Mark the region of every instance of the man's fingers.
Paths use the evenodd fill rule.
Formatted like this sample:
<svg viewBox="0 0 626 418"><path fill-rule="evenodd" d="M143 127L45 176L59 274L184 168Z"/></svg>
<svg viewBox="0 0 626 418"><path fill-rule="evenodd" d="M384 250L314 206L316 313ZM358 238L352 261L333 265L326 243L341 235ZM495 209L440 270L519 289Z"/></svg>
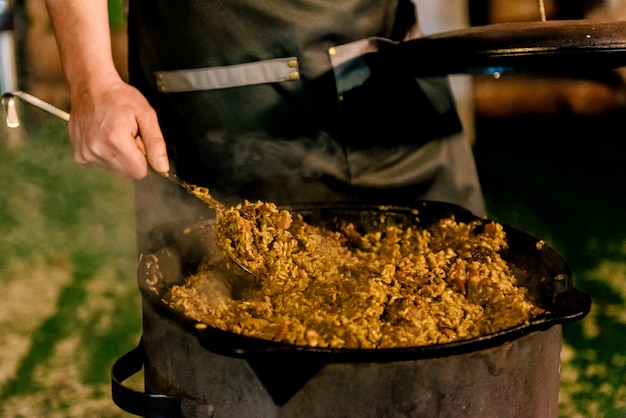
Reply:
<svg viewBox="0 0 626 418"><path fill-rule="evenodd" d="M152 123L150 124L140 124L139 129L146 157L151 167L157 172L166 173L170 170L169 160L167 155L167 151L165 141L157 123Z"/></svg>
<svg viewBox="0 0 626 418"><path fill-rule="evenodd" d="M81 164L91 164L128 174L137 180L147 175L150 166L155 170L161 172L169 172L169 163L164 139L160 129L156 112L138 91L122 82L99 92L90 91L88 95L75 97L72 117L69 122L69 131L74 151L75 161Z"/></svg>
<svg viewBox="0 0 626 418"><path fill-rule="evenodd" d="M74 158L77 163L85 165L93 165L105 168L114 171L127 174L136 179L140 179L146 176L148 170L146 158L141 138L129 135L125 135L119 139L112 139L104 141L92 143L80 143L75 149Z"/></svg>
<svg viewBox="0 0 626 418"><path fill-rule="evenodd" d="M144 156L146 155L146 151L142 138L138 135L137 134L134 138L135 142L136 145L139 150Z"/></svg>

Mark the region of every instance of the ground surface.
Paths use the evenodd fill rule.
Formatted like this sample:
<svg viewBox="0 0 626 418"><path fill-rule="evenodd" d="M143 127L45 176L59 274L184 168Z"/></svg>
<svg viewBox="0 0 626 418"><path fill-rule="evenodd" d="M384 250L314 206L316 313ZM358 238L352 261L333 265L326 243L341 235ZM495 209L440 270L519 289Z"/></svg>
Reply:
<svg viewBox="0 0 626 418"><path fill-rule="evenodd" d="M561 116L557 117L536 117L478 121L476 157L491 216L544 239L561 253L572 269L575 286L589 294L593 300L591 313L582 321L565 325L560 401L561 417L626 417L626 350L624 340L626 329L626 173L623 153L625 137L624 122L626 114L618 113L589 118Z"/></svg>

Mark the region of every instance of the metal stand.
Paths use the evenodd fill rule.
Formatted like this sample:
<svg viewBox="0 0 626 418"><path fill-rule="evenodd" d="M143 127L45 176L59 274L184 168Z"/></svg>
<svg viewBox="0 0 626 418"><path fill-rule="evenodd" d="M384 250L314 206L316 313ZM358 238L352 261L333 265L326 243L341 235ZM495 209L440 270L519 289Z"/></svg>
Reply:
<svg viewBox="0 0 626 418"><path fill-rule="evenodd" d="M14 31L15 27L15 22L14 5L13 0L0 0L0 92L3 93L18 90L15 41ZM10 147L19 146L23 143L23 131L12 129L5 130L3 126L0 135L0 140ZM16 115L14 102L11 105L12 114ZM8 123L9 117L8 112L5 116Z"/></svg>
<svg viewBox="0 0 626 418"><path fill-rule="evenodd" d="M0 87L2 92L17 90L17 75L15 53L15 43L13 30L14 28L14 15L13 4L11 0L0 0Z"/></svg>

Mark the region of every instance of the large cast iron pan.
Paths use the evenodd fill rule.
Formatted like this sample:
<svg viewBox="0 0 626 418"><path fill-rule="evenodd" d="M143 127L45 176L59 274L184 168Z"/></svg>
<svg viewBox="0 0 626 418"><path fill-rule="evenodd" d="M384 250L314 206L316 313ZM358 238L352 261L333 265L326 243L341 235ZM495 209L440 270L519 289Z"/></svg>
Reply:
<svg viewBox="0 0 626 418"><path fill-rule="evenodd" d="M142 256L138 271L138 281L144 300L162 315L196 336L200 343L207 349L218 354L247 359L263 359L277 354L283 360L289 357L295 360L307 359L317 362L376 362L409 360L439 357L465 353L495 346L520 337L530 332L548 329L554 325L579 320L589 312L591 301L589 296L573 287L570 271L564 260L547 244L538 249L539 240L521 231L505 226L510 248L504 256L513 265L521 285L527 287L531 298L549 312L535 319L528 325L523 325L481 337L444 344L417 347L385 349L340 349L303 347L248 337L210 327L198 328L196 321L169 307L164 301L171 286L182 283L187 275L194 272L205 255L218 258L219 252L211 243L212 227L209 221L194 224L180 223L165 225L154 230L152 234L153 247L149 253ZM371 231L390 223L405 225L427 226L442 218L454 215L457 220L467 222L478 218L468 211L458 206L441 202L421 201L408 207L394 206L383 209L374 205L361 205L350 203L314 204L289 207L290 211L303 214L307 222L332 228L339 219L351 221L365 231ZM419 211L418 216L414 214L413 207Z"/></svg>

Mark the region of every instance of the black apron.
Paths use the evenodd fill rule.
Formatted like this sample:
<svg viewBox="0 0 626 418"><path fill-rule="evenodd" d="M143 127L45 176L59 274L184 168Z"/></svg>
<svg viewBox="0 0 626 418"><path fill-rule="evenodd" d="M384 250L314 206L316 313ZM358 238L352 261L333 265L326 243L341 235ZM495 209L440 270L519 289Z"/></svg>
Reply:
<svg viewBox="0 0 626 418"><path fill-rule="evenodd" d="M259 199L284 204L309 201L373 201L379 203L425 199L450 201L483 215L484 207L470 146L463 134L446 79L417 79L397 68L368 69L359 56L382 44L418 36L416 11L411 0L180 0L131 0L129 14L130 68L131 80L146 96L157 111L174 171L189 182L209 187L214 195L227 203ZM209 211L153 177L138 183L138 222L144 226Z"/></svg>

